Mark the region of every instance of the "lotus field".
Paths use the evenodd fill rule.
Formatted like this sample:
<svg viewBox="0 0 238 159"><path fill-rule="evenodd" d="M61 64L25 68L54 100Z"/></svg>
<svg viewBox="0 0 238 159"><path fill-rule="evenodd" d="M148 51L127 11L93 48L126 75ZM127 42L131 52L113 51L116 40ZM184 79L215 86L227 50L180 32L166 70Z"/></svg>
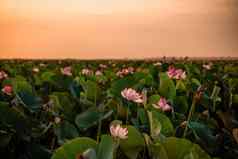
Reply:
<svg viewBox="0 0 238 159"><path fill-rule="evenodd" d="M99 61L72 61L68 60L56 61L37 61L1 60L0 65L0 149L1 158L8 159L238 159L238 61L189 61L185 60L175 61L115 61L111 60Z"/></svg>

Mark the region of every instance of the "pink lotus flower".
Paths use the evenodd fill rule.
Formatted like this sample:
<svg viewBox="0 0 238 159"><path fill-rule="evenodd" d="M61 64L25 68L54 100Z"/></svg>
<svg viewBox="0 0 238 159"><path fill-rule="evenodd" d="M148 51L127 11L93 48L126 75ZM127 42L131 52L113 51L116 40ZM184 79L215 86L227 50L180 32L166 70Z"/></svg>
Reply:
<svg viewBox="0 0 238 159"><path fill-rule="evenodd" d="M176 74L176 70L175 67L171 66L169 66L169 68L167 72L167 74L169 78L173 78Z"/></svg>
<svg viewBox="0 0 238 159"><path fill-rule="evenodd" d="M111 135L115 138L123 139L127 139L128 138L127 134L128 136L128 129L126 128L121 127L121 125L117 124L119 125L111 125L110 127L110 131Z"/></svg>
<svg viewBox="0 0 238 159"><path fill-rule="evenodd" d="M208 63L210 64L203 64L203 68L207 70L211 70L212 66L212 63Z"/></svg>
<svg viewBox="0 0 238 159"><path fill-rule="evenodd" d="M59 124L61 122L61 118L59 117L55 117L54 120L56 124Z"/></svg>
<svg viewBox="0 0 238 159"><path fill-rule="evenodd" d="M13 89L11 85L6 85L2 88L2 92L8 95L12 95Z"/></svg>
<svg viewBox="0 0 238 159"><path fill-rule="evenodd" d="M99 67L103 69L107 68L107 65L103 64L100 64Z"/></svg>
<svg viewBox="0 0 238 159"><path fill-rule="evenodd" d="M172 109L172 107L168 104L166 99L162 97L160 97L160 101L159 99L158 103L152 105L157 109L161 109L163 111L171 111Z"/></svg>
<svg viewBox="0 0 238 159"><path fill-rule="evenodd" d="M127 69L129 73L133 73L134 72L134 68L132 67L128 67L128 69Z"/></svg>
<svg viewBox="0 0 238 159"><path fill-rule="evenodd" d="M81 73L84 75L89 76L87 75L92 75L93 73L93 71L89 69L85 68L83 69L82 69Z"/></svg>
<svg viewBox="0 0 238 159"><path fill-rule="evenodd" d="M125 68L121 70L116 73L117 76L122 77L126 75L134 73L134 68L132 67L127 67L129 68Z"/></svg>
<svg viewBox="0 0 238 159"><path fill-rule="evenodd" d="M39 68L35 67L32 69L32 72L37 73L39 72Z"/></svg>
<svg viewBox="0 0 238 159"><path fill-rule="evenodd" d="M6 79L8 76L8 74L6 72L2 71L0 71L0 80Z"/></svg>
<svg viewBox="0 0 238 159"><path fill-rule="evenodd" d="M61 68L61 73L66 76L72 76L72 68L70 66L66 66L68 67Z"/></svg>
<svg viewBox="0 0 238 159"><path fill-rule="evenodd" d="M46 67L46 64L42 63L40 63L39 66L42 67Z"/></svg>
<svg viewBox="0 0 238 159"><path fill-rule="evenodd" d="M143 101L143 96L140 94L136 92L137 91L131 88L125 88L121 93L122 96L129 101L132 101L136 103L143 103L144 99Z"/></svg>
<svg viewBox="0 0 238 159"><path fill-rule="evenodd" d="M181 69L177 69L176 72L176 74L174 78L178 80L181 79L185 79L186 77L186 72Z"/></svg>
<svg viewBox="0 0 238 159"><path fill-rule="evenodd" d="M98 69L95 73L96 76L100 76L104 74L100 71Z"/></svg>
<svg viewBox="0 0 238 159"><path fill-rule="evenodd" d="M177 79L177 80L181 79L185 79L186 77L186 72L181 69L176 69L175 67L171 66L170 66L167 72L168 77L172 79Z"/></svg>
<svg viewBox="0 0 238 159"><path fill-rule="evenodd" d="M161 62L157 62L152 65L156 66L162 66L162 63Z"/></svg>

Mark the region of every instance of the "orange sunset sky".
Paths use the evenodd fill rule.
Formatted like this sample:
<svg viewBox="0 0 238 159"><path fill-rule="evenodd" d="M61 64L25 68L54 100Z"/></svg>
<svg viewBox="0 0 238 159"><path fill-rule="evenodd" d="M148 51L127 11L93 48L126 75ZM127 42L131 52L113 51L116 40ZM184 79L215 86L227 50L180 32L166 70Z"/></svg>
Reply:
<svg viewBox="0 0 238 159"><path fill-rule="evenodd" d="M103 58L138 58L151 57L174 56L209 57L216 56L227 56L238 57L238 0L0 0L0 58L80 58L84 59Z"/></svg>

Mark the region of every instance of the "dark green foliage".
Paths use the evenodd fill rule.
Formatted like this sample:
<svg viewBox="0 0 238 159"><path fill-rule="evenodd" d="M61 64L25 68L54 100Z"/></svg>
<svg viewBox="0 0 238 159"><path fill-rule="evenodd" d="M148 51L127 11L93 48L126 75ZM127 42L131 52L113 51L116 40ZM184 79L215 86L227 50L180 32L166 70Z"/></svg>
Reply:
<svg viewBox="0 0 238 159"><path fill-rule="evenodd" d="M3 91L0 92L0 153L2 158L13 159L77 159L81 158L88 159L142 159L146 158L157 159L217 159L238 158L238 61L216 61L212 63L210 70L203 68L204 61L182 61L178 62L164 61L162 65L154 65L155 61L0 61L0 70L8 74L8 78L0 78L0 87L1 91L5 86L13 86L10 95ZM111 135L109 127L113 123L119 123L128 129L128 138L119 140ZM145 99L143 103L129 101L122 97L121 92L126 88L133 88ZM167 74L168 67L173 66L186 71L186 79L170 79ZM171 111L165 112L155 106L161 98L165 98L171 107ZM132 73L126 73L119 77L116 72L129 67L135 68ZM63 75L61 69L69 65L72 69L72 75ZM90 69L92 73L84 76L81 71L85 68ZM32 68L38 68L40 72L34 72ZM102 75L96 75L95 71L101 71ZM98 66L103 63L107 68ZM190 108L193 102L195 107Z"/></svg>

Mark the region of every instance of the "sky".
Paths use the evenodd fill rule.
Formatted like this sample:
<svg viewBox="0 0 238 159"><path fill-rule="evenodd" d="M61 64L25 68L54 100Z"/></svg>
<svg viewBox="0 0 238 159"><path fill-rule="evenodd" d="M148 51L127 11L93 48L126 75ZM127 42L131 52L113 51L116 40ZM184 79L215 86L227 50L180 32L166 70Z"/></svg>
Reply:
<svg viewBox="0 0 238 159"><path fill-rule="evenodd" d="M24 1L14 0L0 0L0 58L79 58L84 59L107 58L146 58L168 56L183 56L200 57L227 56L238 57L238 2L234 0L135 0L32 0Z"/></svg>
<svg viewBox="0 0 238 159"><path fill-rule="evenodd" d="M42 1L35 0L31 0L23 2L18 0L5 0L5 7L13 8L16 9L24 14L33 13L31 12L44 14L49 15L53 15L56 13L64 13L70 14L79 13L100 14L110 13L117 12L122 12L134 10L140 10L144 8L149 6L151 7L154 5L150 5L156 3L156 0L151 0L151 2L147 2L147 3L143 0L86 0L88 1L82 0L40 0Z"/></svg>

